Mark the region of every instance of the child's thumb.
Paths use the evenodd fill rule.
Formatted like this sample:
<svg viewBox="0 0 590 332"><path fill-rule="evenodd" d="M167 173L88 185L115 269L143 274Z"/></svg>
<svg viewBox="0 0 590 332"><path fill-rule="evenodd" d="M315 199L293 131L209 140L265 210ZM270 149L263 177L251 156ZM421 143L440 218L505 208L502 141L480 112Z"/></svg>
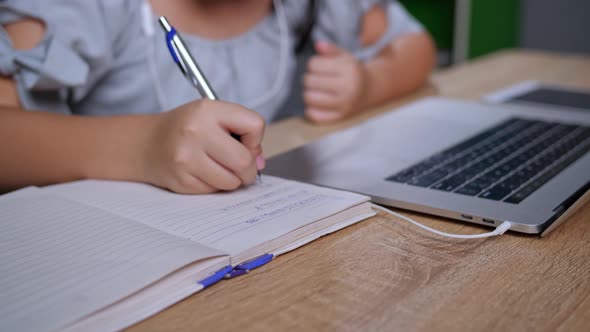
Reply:
<svg viewBox="0 0 590 332"><path fill-rule="evenodd" d="M334 44L330 42L324 41L320 41L315 43L315 47L316 51L319 55L332 56L341 55L339 54L344 54L346 51L340 48Z"/></svg>

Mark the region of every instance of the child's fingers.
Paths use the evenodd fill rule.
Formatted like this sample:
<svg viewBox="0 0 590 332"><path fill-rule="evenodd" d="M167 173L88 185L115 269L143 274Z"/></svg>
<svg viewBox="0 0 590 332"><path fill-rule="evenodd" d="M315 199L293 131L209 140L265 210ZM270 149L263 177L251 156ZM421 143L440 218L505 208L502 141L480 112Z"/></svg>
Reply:
<svg viewBox="0 0 590 332"><path fill-rule="evenodd" d="M254 156L258 156L263 154L262 149L262 145L259 145L253 148L249 149L250 153Z"/></svg>
<svg viewBox="0 0 590 332"><path fill-rule="evenodd" d="M224 108L223 110L224 114L220 114L219 121L220 125L225 129L240 137L240 142L248 149L253 149L260 145L264 134L265 122L263 118L258 114L245 108L237 109L235 104L232 108Z"/></svg>
<svg viewBox="0 0 590 332"><path fill-rule="evenodd" d="M236 189L242 185L242 179L218 163L212 158L210 156L206 155L204 159L200 163L191 165L191 170L189 171L193 174L199 174L201 180L210 186L217 189L228 191Z"/></svg>
<svg viewBox="0 0 590 332"><path fill-rule="evenodd" d="M347 51L330 42L324 41L319 41L315 43L315 48L319 55L320 54L326 56L336 56L344 54L348 53L347 52Z"/></svg>
<svg viewBox="0 0 590 332"><path fill-rule="evenodd" d="M317 90L334 93L338 92L338 88L340 84L339 80L337 76L324 75L312 73L308 73L304 75L303 84L305 89L313 90Z"/></svg>
<svg viewBox="0 0 590 332"><path fill-rule="evenodd" d="M311 107L306 109L305 115L313 122L322 123L333 122L340 119L343 115L339 112L334 110Z"/></svg>
<svg viewBox="0 0 590 332"><path fill-rule="evenodd" d="M212 139L207 149L207 155L215 161L236 175L243 183L248 184L254 182L257 171L255 159L257 157L250 152L242 143L236 140L226 133L221 132L216 134L212 134Z"/></svg>
<svg viewBox="0 0 590 332"><path fill-rule="evenodd" d="M332 75L338 75L342 69L341 62L337 58L321 56L312 56L308 62L307 66L308 72L313 73L318 73Z"/></svg>
<svg viewBox="0 0 590 332"><path fill-rule="evenodd" d="M168 186L168 190L169 189L177 193L184 194L203 194L212 193L218 190L202 181L197 177L188 173L184 173L179 176L178 180Z"/></svg>
<svg viewBox="0 0 590 332"><path fill-rule="evenodd" d="M340 103L337 95L323 91L317 90L307 90L307 88L304 92L304 101L306 106L311 107L315 107L325 109L332 109L338 107Z"/></svg>

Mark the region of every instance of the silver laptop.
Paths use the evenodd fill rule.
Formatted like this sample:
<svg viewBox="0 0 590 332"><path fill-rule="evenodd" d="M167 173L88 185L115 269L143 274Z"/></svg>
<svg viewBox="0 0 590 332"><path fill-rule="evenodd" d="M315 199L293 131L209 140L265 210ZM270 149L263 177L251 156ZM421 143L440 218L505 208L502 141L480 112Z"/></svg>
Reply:
<svg viewBox="0 0 590 332"><path fill-rule="evenodd" d="M430 97L370 120L358 126L331 135L307 145L270 159L264 173L330 187L366 194L376 203L484 225L497 226L506 220L511 222L513 231L528 233L548 232L584 203L590 196L590 112L514 105L492 105Z"/></svg>

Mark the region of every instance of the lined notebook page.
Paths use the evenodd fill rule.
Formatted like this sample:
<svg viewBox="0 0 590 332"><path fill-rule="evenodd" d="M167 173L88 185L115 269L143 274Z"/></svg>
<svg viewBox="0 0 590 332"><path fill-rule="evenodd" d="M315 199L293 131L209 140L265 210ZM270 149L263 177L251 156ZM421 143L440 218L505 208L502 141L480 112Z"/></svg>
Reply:
<svg viewBox="0 0 590 332"><path fill-rule="evenodd" d="M179 195L144 184L106 181L83 181L51 187L44 189L84 203L99 207L183 238L207 245L233 255L278 237L298 228L368 200L365 196L305 184L265 175L262 182L230 193L221 193L206 195Z"/></svg>
<svg viewBox="0 0 590 332"><path fill-rule="evenodd" d="M219 252L176 237L96 208L89 207L58 196L34 195L15 197L9 195L0 199L0 331L27 331L54 330L110 304L148 285L181 267L206 257L219 256Z"/></svg>

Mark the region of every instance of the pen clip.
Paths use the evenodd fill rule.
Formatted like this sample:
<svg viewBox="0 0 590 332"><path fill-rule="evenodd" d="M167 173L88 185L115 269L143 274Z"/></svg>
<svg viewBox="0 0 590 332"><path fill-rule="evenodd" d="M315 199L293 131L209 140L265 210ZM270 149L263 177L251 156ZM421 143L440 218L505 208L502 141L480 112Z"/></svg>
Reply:
<svg viewBox="0 0 590 332"><path fill-rule="evenodd" d="M177 34L176 31L174 27L170 26L170 30L166 32L166 41L169 51L170 52L173 59L177 64L185 76L189 75L188 74L188 71L182 59L179 55L177 48L174 42L174 37L178 35Z"/></svg>
<svg viewBox="0 0 590 332"><path fill-rule="evenodd" d="M178 55L176 47L173 42L173 39L176 35L176 31L174 27L170 27L170 30L166 32L166 42L169 50L175 62L178 63L180 62L180 59Z"/></svg>

